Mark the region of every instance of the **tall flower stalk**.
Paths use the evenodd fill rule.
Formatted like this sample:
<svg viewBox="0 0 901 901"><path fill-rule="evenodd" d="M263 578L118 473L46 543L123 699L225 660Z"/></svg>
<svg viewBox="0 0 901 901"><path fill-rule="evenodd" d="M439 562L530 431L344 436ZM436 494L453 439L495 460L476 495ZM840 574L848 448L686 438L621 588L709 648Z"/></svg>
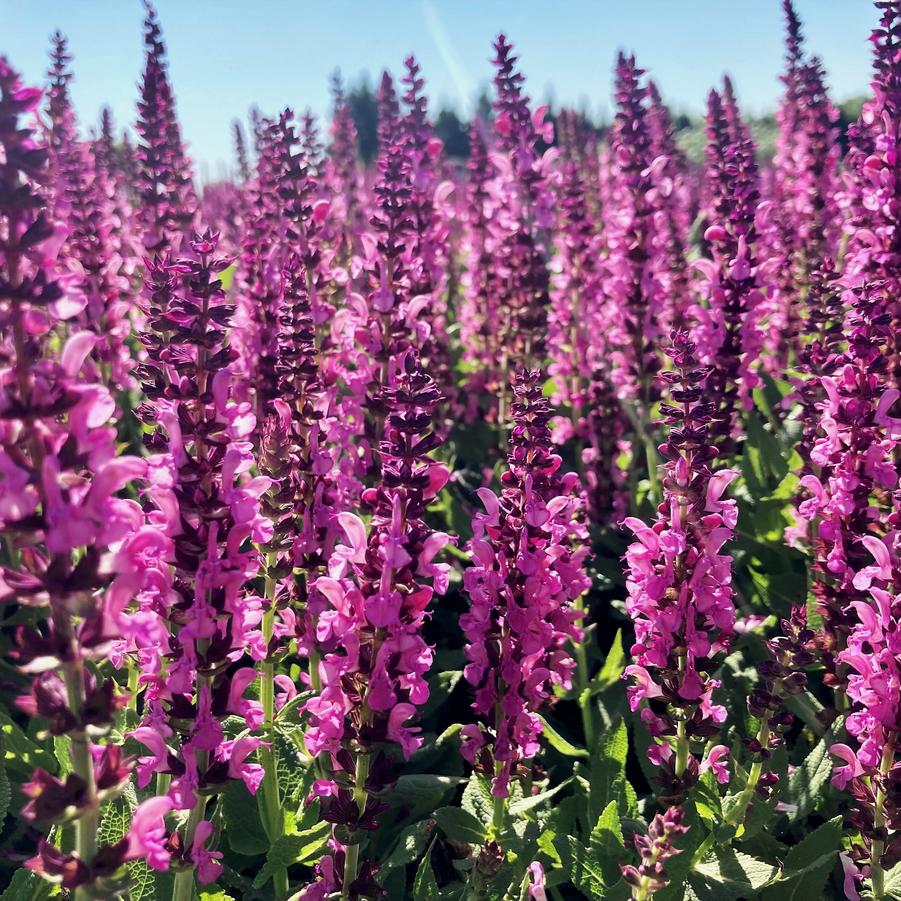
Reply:
<svg viewBox="0 0 901 901"><path fill-rule="evenodd" d="M494 838L502 831L511 780L519 778L539 749L543 729L539 713L556 688L569 689L576 664L568 650L569 643L581 641L580 610L574 603L590 586L584 568L588 551L585 528L581 521L577 475L560 473L561 458L552 452L549 403L541 395L541 371L521 371L513 385L512 426L508 447L508 468L503 475L500 497L486 487L477 491L486 511L474 516L471 552L474 563L463 576L471 608L459 621L467 639L465 677L475 691L474 707L480 722L463 727L463 754L474 766L491 777L491 794L495 797Z"/></svg>
<svg viewBox="0 0 901 901"><path fill-rule="evenodd" d="M271 536L272 524L260 515L259 498L271 483L267 477L250 478L247 474L254 461L248 439L256 422L248 404L232 396L232 352L227 346L225 330L233 310L217 277L230 263L216 255L218 235L197 233L190 244L191 258L157 261L149 265L147 360L140 371L149 400L138 412L143 421L155 428L149 438L154 476L148 498L155 508L153 515L174 543L174 595L163 610L172 636L159 672L148 673L143 724L133 735L151 751L141 762L141 786L157 773L172 778L165 793L173 808L187 811L187 820L179 833L180 867L175 876L173 901L192 899L195 881L211 883L222 869L205 846L214 829L206 816L208 805L228 778L241 779L254 794L263 776L262 767L246 760L262 743L251 735L228 741L221 722L229 713L243 716L251 730L262 724L262 705L243 697L256 674L251 666L230 669L255 641L255 618L242 587L258 570L258 558L250 543L262 544ZM174 749L165 743L171 738L179 739Z"/></svg>
<svg viewBox="0 0 901 901"><path fill-rule="evenodd" d="M713 693L720 684L712 675L717 660L729 647L735 621L730 557L721 550L732 536L738 516L734 500L723 500L723 492L738 473L728 469L710 469L718 454L711 442L710 425L716 407L704 395L711 368L698 365L695 346L684 332L674 332L668 353L674 368L659 375L669 389L668 401L660 405L669 434L660 451L666 461L662 500L653 526L631 517L624 521L637 539L627 550L627 610L635 626L634 662L625 673L635 680L628 693L632 711L647 701L642 717L653 737L648 757L659 767L663 798L681 798L705 769L712 769L720 782L729 778L722 759L729 751L719 744L698 761L692 748L715 737L726 716L725 708L713 702Z"/></svg>
<svg viewBox="0 0 901 901"><path fill-rule="evenodd" d="M390 760L378 745L396 746L406 759L422 744L420 729L410 722L430 695L425 676L431 665L432 651L422 638L422 626L432 594L446 590L448 566L432 562L449 537L428 527L423 518L427 506L449 477L446 467L427 456L441 443L431 423L441 397L432 379L422 369L413 351L391 359L383 399L387 419L380 447L380 483L364 492L363 501L372 511L369 530L355 514L341 513L338 517L349 544L336 547L328 577L321 577L312 586L324 596L331 608L320 615L318 633L325 647L320 668L322 692L304 705L311 724L306 733L306 745L312 756L324 755L331 778L319 788L322 817L336 826L333 863L319 868L324 890L340 891L344 898L364 896L374 873L372 863L361 861L363 833L376 828L378 815L386 809L380 795L394 782Z"/></svg>
<svg viewBox="0 0 901 901"><path fill-rule="evenodd" d="M11 657L32 683L16 704L26 714L46 721L50 735L61 738L70 771L61 779L38 767L23 788L27 801L21 813L28 824L71 826L75 841L65 850L41 836L36 854L25 866L70 890L77 901L120 890L120 866L138 855L139 823L132 824L133 834L112 845L98 841L101 807L124 791L131 768L119 745L107 739L125 699L103 663L119 636L120 597L111 590L121 562L113 549L144 523L139 506L117 495L127 484L145 475L143 460L116 453L115 430L110 423L116 406L105 387L82 377L82 368L97 339L90 332L76 331L67 338L57 311L64 289L53 277L54 233L42 191L47 175L48 148L36 139L32 119L41 91L23 86L17 73L0 56L0 231L3 263L0 278L0 440L0 524L8 555L0 573L0 600L36 610L33 624L18 627Z"/></svg>

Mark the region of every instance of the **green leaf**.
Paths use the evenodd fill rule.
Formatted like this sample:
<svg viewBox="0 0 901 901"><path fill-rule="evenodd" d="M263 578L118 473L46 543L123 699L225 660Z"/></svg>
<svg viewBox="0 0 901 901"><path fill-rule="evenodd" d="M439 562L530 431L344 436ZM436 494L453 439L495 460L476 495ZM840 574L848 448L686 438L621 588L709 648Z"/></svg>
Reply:
<svg viewBox="0 0 901 901"><path fill-rule="evenodd" d="M272 742L276 763L276 778L282 798L296 805L305 793L304 789L309 783L308 775L312 773L312 769L306 765L295 739L297 733L302 734L302 728L292 725L278 725L272 735Z"/></svg>
<svg viewBox="0 0 901 901"><path fill-rule="evenodd" d="M411 809L409 815L414 818L430 813L440 806L450 792L465 781L464 777L445 776L434 774L413 774L399 776L390 800L398 805L405 805Z"/></svg>
<svg viewBox="0 0 901 901"><path fill-rule="evenodd" d="M414 880L413 889L413 901L437 901L440 897L440 892L431 867L431 859L432 845L430 845L418 867Z"/></svg>
<svg viewBox="0 0 901 901"><path fill-rule="evenodd" d="M837 816L823 824L790 849L784 860L784 870L782 879L764 892L764 901L801 901L819 893L835 863L836 857L842 847L842 816Z"/></svg>
<svg viewBox="0 0 901 901"><path fill-rule="evenodd" d="M379 865L379 874L386 874L392 870L405 867L419 858L434 833L434 822L427 818L409 826L401 833L393 849L386 859Z"/></svg>
<svg viewBox="0 0 901 901"><path fill-rule="evenodd" d="M603 733L591 762L590 772L589 823L595 823L611 800L616 800L621 813L625 814L632 810L637 802L635 793L625 776L625 766L628 750L628 733L625 721L619 717L611 727Z"/></svg>
<svg viewBox="0 0 901 901"><path fill-rule="evenodd" d="M778 875L779 871L778 867L728 848L721 848L709 859L697 864L692 872L688 877L688 881L700 901L722 901L727 898L742 898L760 890L774 880Z"/></svg>
<svg viewBox="0 0 901 901"><path fill-rule="evenodd" d="M431 675L428 680L429 686L429 699L421 710L420 717L425 718L447 702L463 675L461 670L440 671Z"/></svg>
<svg viewBox="0 0 901 901"><path fill-rule="evenodd" d="M494 800L490 790L490 784L487 778L479 774L473 773L470 778L464 791L461 801L462 808L471 814L487 828L492 822L494 805Z"/></svg>
<svg viewBox="0 0 901 901"><path fill-rule="evenodd" d="M434 811L434 818L445 835L453 841L475 845L482 845L487 838L487 831L479 819L471 813L463 809L455 807L444 807Z"/></svg>
<svg viewBox="0 0 901 901"><path fill-rule="evenodd" d="M583 758L587 759L589 755L587 751L574 745L556 731L545 718L539 715L539 718L543 725L543 735L551 746L560 753L566 756Z"/></svg>
<svg viewBox="0 0 901 901"><path fill-rule="evenodd" d="M626 663L621 628L616 634L610 649L607 654L602 668L591 681L590 686L592 693L602 691L618 683L625 667Z"/></svg>
<svg viewBox="0 0 901 901"><path fill-rule="evenodd" d="M723 809L717 781L712 771L708 770L700 778L691 791L691 796L699 816L711 826L721 823L723 817Z"/></svg>
<svg viewBox="0 0 901 901"><path fill-rule="evenodd" d="M588 898L599 899L606 897L606 886L602 869L595 859L591 851L574 837L570 835L557 836L554 844L564 863L564 867L568 872L573 885Z"/></svg>
<svg viewBox="0 0 901 901"><path fill-rule="evenodd" d="M235 901L234 898L223 890L200 890L198 897L198 901Z"/></svg>
<svg viewBox="0 0 901 901"><path fill-rule="evenodd" d="M17 869L11 881L0 897L0 901L42 901L50 897L52 891L55 887L50 883L26 869Z"/></svg>
<svg viewBox="0 0 901 901"><path fill-rule="evenodd" d="M32 741L6 713L0 712L0 735L2 735L2 748L3 758L7 771L7 775L18 775L26 779L30 778L34 769L40 767L56 774L57 768L56 760L52 752Z"/></svg>
<svg viewBox="0 0 901 901"><path fill-rule="evenodd" d="M835 742L835 733L841 726L840 721L836 721L824 737L811 751L802 764L795 769L789 778L783 797L785 802L793 806L787 813L789 823L798 822L806 817L824 797L823 790L831 777L833 766L833 761L827 749Z"/></svg>
<svg viewBox="0 0 901 901"><path fill-rule="evenodd" d="M588 845L589 849L601 868L605 882L611 885L620 875L619 865L625 862L629 855L625 848L618 810L616 801L611 801L604 810L591 832Z"/></svg>
<svg viewBox="0 0 901 901"><path fill-rule="evenodd" d="M260 819L257 801L248 791L243 782L232 780L228 784L222 796L222 805L225 835L232 850L240 854L254 856L267 853L270 845Z"/></svg>
<svg viewBox="0 0 901 901"><path fill-rule="evenodd" d="M894 899L901 899L901 862L886 873L884 887L886 897Z"/></svg>
<svg viewBox="0 0 901 901"><path fill-rule="evenodd" d="M511 816L517 817L528 811L540 806L556 795L573 781L571 777L551 789L546 790L537 794L527 796L509 804L508 811Z"/></svg>
<svg viewBox="0 0 901 901"><path fill-rule="evenodd" d="M72 772L71 751L71 742L69 736L54 736L53 741L55 756L59 765L59 776L64 777Z"/></svg>
<svg viewBox="0 0 901 901"><path fill-rule="evenodd" d="M227 267L218 275L223 289L227 294L229 292L233 283L237 267L236 263Z"/></svg>
<svg viewBox="0 0 901 901"><path fill-rule="evenodd" d="M312 865L322 857L331 835L331 825L323 820L302 833L281 836L272 844L265 863L253 881L253 888L259 888L266 884L277 870L285 869L297 863Z"/></svg>

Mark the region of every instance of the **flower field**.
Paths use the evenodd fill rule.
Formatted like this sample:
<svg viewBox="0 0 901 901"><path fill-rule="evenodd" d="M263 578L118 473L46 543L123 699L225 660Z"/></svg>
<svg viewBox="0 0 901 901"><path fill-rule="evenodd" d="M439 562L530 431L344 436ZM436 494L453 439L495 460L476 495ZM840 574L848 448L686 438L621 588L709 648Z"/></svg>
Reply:
<svg viewBox="0 0 901 901"><path fill-rule="evenodd" d="M70 92L77 65L63 34L53 35L46 85L25 85L11 57L0 56L0 727L0 900L468 901L901 899L901 0L875 0L872 90L856 122L842 130L822 64L809 50L791 0L783 0L786 40L775 159L762 158L728 77L708 94L704 161L688 158L652 73L624 52L614 61L614 118L600 130L574 111L533 104L513 44L501 34L491 48L492 106L470 122L468 158L450 157L434 130L423 72L412 55L378 86L378 158L363 164L351 104L337 79L329 122L284 108L235 122L234 177L202 186L182 138L161 24L148 4L134 128L123 136L106 110L96 128L77 121Z"/></svg>

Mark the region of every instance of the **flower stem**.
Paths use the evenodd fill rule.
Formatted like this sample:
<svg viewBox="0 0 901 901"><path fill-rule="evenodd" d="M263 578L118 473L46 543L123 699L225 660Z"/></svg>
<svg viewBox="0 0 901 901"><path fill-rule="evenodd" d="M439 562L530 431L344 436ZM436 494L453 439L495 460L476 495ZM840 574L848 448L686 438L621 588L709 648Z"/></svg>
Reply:
<svg viewBox="0 0 901 901"><path fill-rule="evenodd" d="M745 815L756 791L763 769L763 761L762 757L754 762L749 773L747 783L735 805L725 820L732 825L738 827L744 822ZM760 723L756 737L756 741L764 751L769 741L770 732L768 722L765 717Z"/></svg>
<svg viewBox="0 0 901 901"><path fill-rule="evenodd" d="M586 747L589 751L594 747L595 739L594 719L592 711L591 698L588 691L589 681L589 673L586 648L584 639L575 645L575 653L577 664L577 681L579 692L579 703L582 719L583 731ZM578 611L585 611L584 602L582 596L574 602L574 608Z"/></svg>
<svg viewBox="0 0 901 901"><path fill-rule="evenodd" d="M176 872L173 887L172 901L193 901L194 895L194 866L189 866ZM207 801L206 796L200 795L190 813L185 830L184 848L186 854L190 854L194 837L197 827L204 818Z"/></svg>
<svg viewBox="0 0 901 901"><path fill-rule="evenodd" d="M499 836L503 829L506 813L506 798L502 797L494 797L492 824L492 829L495 839Z"/></svg>
<svg viewBox="0 0 901 901"><path fill-rule="evenodd" d="M884 750L879 772L880 778L875 795L874 820L874 829L878 831L886 827L885 806L886 798L885 783L894 761L894 749L891 744L887 744ZM884 897L885 889L885 873L880 862L884 849L884 843L882 839L874 839L871 845L870 854L870 871L871 889L874 900L878 901Z"/></svg>
<svg viewBox="0 0 901 901"><path fill-rule="evenodd" d="M80 728L71 733L70 754L74 773L85 782L85 806L75 823L75 854L89 866L92 863L97 851L97 834L99 826L99 808L92 756L89 743L84 730ZM68 705L75 716L79 718L84 704L84 680L81 660L64 664L64 678L67 694ZM92 896L89 887L78 887L74 893L74 901L86 901Z"/></svg>
<svg viewBox="0 0 901 901"><path fill-rule="evenodd" d="M259 750L264 772L264 776L260 789L258 800L262 822L271 846L283 835L284 821L277 778L277 766L274 748L275 728L274 684L275 664L268 651L272 638L275 616L276 579L268 574L273 572L277 562L273 552L267 555L264 594L270 605L263 615L262 632L267 651L267 656L261 663L260 697L263 708L264 721L263 726L266 734L268 746L261 746ZM289 885L286 868L278 867L273 873L273 882L276 898L287 896Z"/></svg>
<svg viewBox="0 0 901 901"><path fill-rule="evenodd" d="M360 816L365 812L367 800L365 785L369 773L370 763L370 754L362 751L357 754L354 782L353 799L356 803ZM344 873L342 885L342 898L349 898L350 885L357 877L359 866L359 843L355 842L346 846Z"/></svg>

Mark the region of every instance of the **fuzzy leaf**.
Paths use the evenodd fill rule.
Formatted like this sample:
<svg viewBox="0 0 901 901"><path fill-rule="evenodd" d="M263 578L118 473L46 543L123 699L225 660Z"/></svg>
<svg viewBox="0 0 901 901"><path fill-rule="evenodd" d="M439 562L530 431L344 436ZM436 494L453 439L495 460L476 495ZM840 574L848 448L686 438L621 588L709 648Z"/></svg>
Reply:
<svg viewBox="0 0 901 901"><path fill-rule="evenodd" d="M530 810L534 809L542 805L563 790L572 780L568 779L556 786L534 795L528 795L509 804L508 809L509 814L514 817L518 817Z"/></svg>
<svg viewBox="0 0 901 901"><path fill-rule="evenodd" d="M16 870L8 886L0 897L0 901L44 901L51 896L51 891L55 888L52 884L28 870L20 868Z"/></svg>
<svg viewBox="0 0 901 901"><path fill-rule="evenodd" d="M281 796L287 802L298 803L305 793L304 788L309 782L307 775L313 771L306 766L292 733L298 732L302 734L302 730L298 727L290 725L276 727L272 736L272 741L276 762L276 777Z"/></svg>
<svg viewBox="0 0 901 901"><path fill-rule="evenodd" d="M695 893L701 901L722 901L726 898L741 898L758 891L773 881L779 873L778 867L728 848L720 848L714 856L696 865L688 880Z"/></svg>
<svg viewBox="0 0 901 901"><path fill-rule="evenodd" d="M58 770L56 759L51 751L39 745L26 735L22 730L6 713L0 712L0 735L2 735L2 751L7 773L15 782L15 775L29 779L35 768L41 767L54 774Z"/></svg>
<svg viewBox="0 0 901 901"><path fill-rule="evenodd" d="M626 663L621 628L616 634L601 669L591 681L590 687L592 694L602 691L618 683L623 672Z"/></svg>
<svg viewBox="0 0 901 901"><path fill-rule="evenodd" d="M463 809L455 807L443 807L435 811L434 818L447 837L454 841L476 845L482 845L487 837L487 832L480 820L471 813Z"/></svg>
<svg viewBox="0 0 901 901"><path fill-rule="evenodd" d="M611 800L617 800L619 812L624 814L635 808L637 801L635 793L625 776L625 766L628 749L628 733L625 721L619 717L611 728L605 731L592 758L590 772L589 823L595 823Z"/></svg>
<svg viewBox="0 0 901 901"><path fill-rule="evenodd" d="M837 816L823 824L790 849L784 860L783 878L764 893L764 901L801 901L820 891L835 863L836 857L842 847L842 818Z"/></svg>
<svg viewBox="0 0 901 901"><path fill-rule="evenodd" d="M805 760L793 772L789 778L783 797L784 801L791 805L796 805L787 814L789 823L794 823L804 819L823 798L823 790L827 785L832 773L834 762L828 750L835 740L834 736L841 724L837 721L822 740L813 748Z"/></svg>
<svg viewBox="0 0 901 901"><path fill-rule="evenodd" d="M413 901L438 901L440 893L431 865L431 858L432 846L430 845L426 853L418 866L413 885Z"/></svg>
<svg viewBox="0 0 901 901"><path fill-rule="evenodd" d="M573 885L581 892L589 898L604 898L606 890L603 873L592 852L574 837L570 835L559 836L555 841L555 846L564 864L564 868L568 871Z"/></svg>
<svg viewBox="0 0 901 901"><path fill-rule="evenodd" d="M556 731L547 720L539 715L539 718L543 725L543 735L546 739L549 745L563 755L570 757L588 758L589 755L587 751L574 745Z"/></svg>
<svg viewBox="0 0 901 901"><path fill-rule="evenodd" d="M490 792L490 783L484 776L473 773L464 790L461 802L462 808L471 814L486 827L492 823L494 804L493 798Z"/></svg>
<svg viewBox="0 0 901 901"><path fill-rule="evenodd" d="M465 781L464 777L445 776L434 774L413 774L399 776L390 800L395 804L409 807L408 814L412 819L431 814L446 798L452 790Z"/></svg>
<svg viewBox="0 0 901 901"><path fill-rule="evenodd" d="M9 808L11 799L11 790L9 781L4 767L0 765L0 828L2 826Z"/></svg>
<svg viewBox="0 0 901 901"><path fill-rule="evenodd" d="M379 873L384 875L395 869L405 867L419 858L434 833L434 824L432 820L426 819L409 826L401 833L393 849L386 859L380 864Z"/></svg>
<svg viewBox="0 0 901 901"><path fill-rule="evenodd" d="M269 850L270 844L260 819L257 801L247 790L242 782L230 781L222 796L222 805L224 824L224 831L230 846L235 852L250 856L264 854Z"/></svg>
<svg viewBox="0 0 901 901"><path fill-rule="evenodd" d="M625 848L618 810L616 801L611 801L604 810L591 832L589 840L589 849L600 866L606 883L611 885L620 875L619 865L627 860L629 855Z"/></svg>
<svg viewBox="0 0 901 901"><path fill-rule="evenodd" d="M259 888L266 884L276 871L298 863L312 865L322 857L331 835L331 825L323 820L309 829L297 834L280 836L273 844L267 855L266 862L254 879L252 888Z"/></svg>

